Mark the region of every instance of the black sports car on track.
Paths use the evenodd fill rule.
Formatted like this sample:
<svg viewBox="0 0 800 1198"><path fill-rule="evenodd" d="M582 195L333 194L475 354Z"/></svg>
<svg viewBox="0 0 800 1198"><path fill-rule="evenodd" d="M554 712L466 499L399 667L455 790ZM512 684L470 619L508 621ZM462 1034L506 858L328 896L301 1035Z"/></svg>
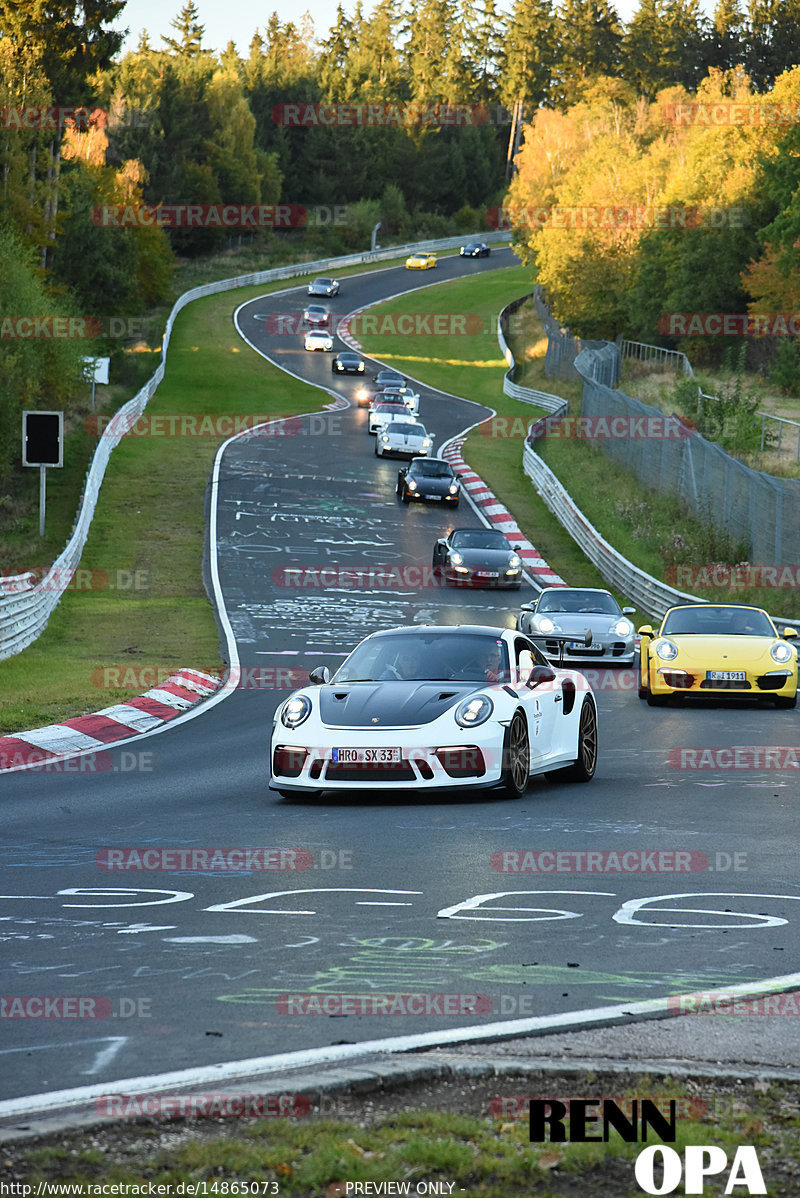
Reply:
<svg viewBox="0 0 800 1198"><path fill-rule="evenodd" d="M363 374L365 370L365 365L364 361L357 353L350 351L340 351L332 360L332 372L335 374Z"/></svg>
<svg viewBox="0 0 800 1198"><path fill-rule="evenodd" d="M396 489L396 493L405 504L417 499L448 504L453 507L458 507L460 496L460 484L450 464L443 459L419 457L412 459L408 466L399 471Z"/></svg>
<svg viewBox="0 0 800 1198"><path fill-rule="evenodd" d="M490 256L491 251L489 246L485 243L481 242L470 242L460 248L460 256L465 257L477 258Z"/></svg>
<svg viewBox="0 0 800 1198"><path fill-rule="evenodd" d="M493 529L479 528L453 529L447 536L436 541L433 552L433 567L442 567L445 584L453 585L467 585L483 587L506 587L519 588L522 580L522 562L518 554L509 544L502 532Z"/></svg>

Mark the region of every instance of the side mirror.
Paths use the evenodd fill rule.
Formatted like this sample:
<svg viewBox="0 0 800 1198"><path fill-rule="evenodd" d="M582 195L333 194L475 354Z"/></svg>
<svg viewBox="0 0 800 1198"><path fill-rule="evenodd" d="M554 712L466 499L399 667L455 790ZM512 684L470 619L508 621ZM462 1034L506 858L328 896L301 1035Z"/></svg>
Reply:
<svg viewBox="0 0 800 1198"><path fill-rule="evenodd" d="M651 625L644 625L638 629L638 633L640 636L644 636L652 638L655 634Z"/></svg>
<svg viewBox="0 0 800 1198"><path fill-rule="evenodd" d="M535 604L525 603L521 605L520 610L524 612L533 612L535 609Z"/></svg>
<svg viewBox="0 0 800 1198"><path fill-rule="evenodd" d="M309 683L315 685L320 685L327 684L330 679L330 671L328 667L323 665L315 668L309 674Z"/></svg>
<svg viewBox="0 0 800 1198"><path fill-rule="evenodd" d="M636 608L631 606L626 606L622 608L622 614L627 616L635 614Z"/></svg>
<svg viewBox="0 0 800 1198"><path fill-rule="evenodd" d="M785 627L782 631L782 639L790 639L797 638L798 635L797 630L791 627Z"/></svg>
<svg viewBox="0 0 800 1198"><path fill-rule="evenodd" d="M526 682L526 686L531 689L543 683L555 682L557 676L555 671L549 666L538 665L533 667Z"/></svg>
<svg viewBox="0 0 800 1198"><path fill-rule="evenodd" d="M521 545L516 545L512 547L514 552L519 553L523 551L524 547Z"/></svg>

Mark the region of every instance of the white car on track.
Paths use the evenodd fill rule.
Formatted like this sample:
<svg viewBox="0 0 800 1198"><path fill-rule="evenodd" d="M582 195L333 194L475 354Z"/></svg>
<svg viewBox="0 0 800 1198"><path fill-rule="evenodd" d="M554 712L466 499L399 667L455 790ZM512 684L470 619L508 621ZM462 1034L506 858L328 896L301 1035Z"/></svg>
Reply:
<svg viewBox="0 0 800 1198"><path fill-rule="evenodd" d="M333 349L333 338L331 334L325 330L311 329L304 334L304 349L308 351L314 351L318 350L329 351Z"/></svg>
<svg viewBox="0 0 800 1198"><path fill-rule="evenodd" d="M369 412L368 428L369 434L379 434L391 423L416 423L416 418L400 399L396 402L378 402L371 404Z"/></svg>
<svg viewBox="0 0 800 1198"><path fill-rule="evenodd" d="M554 779L588 782L595 773L598 751L597 709L591 689L581 672L553 668L528 638L510 629L466 626L419 626L374 632L358 645L331 678L326 666L311 671L309 684L292 693L275 711L270 750L271 786L285 796L329 791L391 791L501 788L510 797L521 797L533 775L548 773Z"/></svg>
<svg viewBox="0 0 800 1198"><path fill-rule="evenodd" d="M408 386L396 387L387 388L380 392L376 393L373 402L391 402L397 399L401 399L406 405L411 413L415 416L419 414L420 394L416 392Z"/></svg>
<svg viewBox="0 0 800 1198"><path fill-rule="evenodd" d="M407 456L426 456L431 452L432 440L423 424L392 420L376 437L375 452L377 456L386 456L392 454Z"/></svg>

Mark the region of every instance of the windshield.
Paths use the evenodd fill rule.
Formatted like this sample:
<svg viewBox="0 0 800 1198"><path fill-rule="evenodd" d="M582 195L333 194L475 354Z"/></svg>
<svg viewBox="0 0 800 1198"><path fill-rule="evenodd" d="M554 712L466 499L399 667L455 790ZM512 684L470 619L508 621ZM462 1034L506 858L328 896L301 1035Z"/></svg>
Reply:
<svg viewBox="0 0 800 1198"><path fill-rule="evenodd" d="M409 469L409 474L426 477L445 478L454 478L452 469L447 462L436 460L426 460L413 461Z"/></svg>
<svg viewBox="0 0 800 1198"><path fill-rule="evenodd" d="M609 593L569 589L565 589L563 593L556 591L541 596L536 608L537 614L542 612L591 613L605 614L613 616L621 614L621 610L615 599Z"/></svg>
<svg viewBox="0 0 800 1198"><path fill-rule="evenodd" d="M474 529L476 530L460 530L452 535L450 542L451 547L458 549L469 549L473 548L480 549L509 550L508 542L502 533L490 530Z"/></svg>
<svg viewBox="0 0 800 1198"><path fill-rule="evenodd" d="M718 635L722 636L749 635L775 637L776 633L767 615L758 609L746 607L707 605L699 605L695 607L676 608L667 613L660 635Z"/></svg>
<svg viewBox="0 0 800 1198"><path fill-rule="evenodd" d="M364 681L408 681L473 682L479 686L510 682L508 655L504 642L492 633L420 633L401 632L380 634L360 644L335 674L332 683Z"/></svg>
<svg viewBox="0 0 800 1198"><path fill-rule="evenodd" d="M419 424L409 423L398 421L389 422L386 432L387 434L396 433L405 436L412 436L423 437L427 436L425 428Z"/></svg>

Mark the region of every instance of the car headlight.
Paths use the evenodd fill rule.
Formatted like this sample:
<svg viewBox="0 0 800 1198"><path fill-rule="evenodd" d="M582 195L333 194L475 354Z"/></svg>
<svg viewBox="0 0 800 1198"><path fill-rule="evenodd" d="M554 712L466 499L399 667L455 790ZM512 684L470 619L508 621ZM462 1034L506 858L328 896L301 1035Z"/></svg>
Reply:
<svg viewBox="0 0 800 1198"><path fill-rule="evenodd" d="M381 439L384 442L388 442L390 439L388 435L384 434L382 434Z"/></svg>
<svg viewBox="0 0 800 1198"><path fill-rule="evenodd" d="M771 647L770 652L771 656L776 663L784 664L791 660L793 656L793 650L789 644L784 642L778 642Z"/></svg>
<svg viewBox="0 0 800 1198"><path fill-rule="evenodd" d="M538 630L546 634L556 631L556 625L553 620L546 616L542 616L538 621Z"/></svg>
<svg viewBox="0 0 800 1198"><path fill-rule="evenodd" d="M654 651L659 658L664 661L672 661L678 656L678 647L671 641L663 639L656 642L654 646Z"/></svg>
<svg viewBox="0 0 800 1198"><path fill-rule="evenodd" d="M303 694L288 699L281 710L280 720L284 726L291 729L297 728L307 719L311 712L312 708L311 700Z"/></svg>
<svg viewBox="0 0 800 1198"><path fill-rule="evenodd" d="M455 710L455 719L459 726L466 728L478 726L486 721L491 715L493 711L493 702L487 695L479 695L467 699L461 702Z"/></svg>
<svg viewBox="0 0 800 1198"><path fill-rule="evenodd" d="M365 366L363 362L360 362L357 367L358 372L363 373L365 369Z"/></svg>
<svg viewBox="0 0 800 1198"><path fill-rule="evenodd" d="M463 564L463 558L461 554L456 551L456 552L451 553L450 558L451 563L458 566Z"/></svg>
<svg viewBox="0 0 800 1198"><path fill-rule="evenodd" d="M449 488L449 494L454 495L458 493L458 485L452 483Z"/></svg>
<svg viewBox="0 0 800 1198"><path fill-rule="evenodd" d="M625 619L621 619L612 625L608 632L615 634L620 637L626 638L633 633L633 626L631 622Z"/></svg>
<svg viewBox="0 0 800 1198"><path fill-rule="evenodd" d="M415 490L417 486L416 482L412 479L410 480L406 479L406 483L407 489L411 490Z"/></svg>
<svg viewBox="0 0 800 1198"><path fill-rule="evenodd" d="M429 438L425 438L422 443L424 447L430 447L433 441Z"/></svg>
<svg viewBox="0 0 800 1198"><path fill-rule="evenodd" d="M521 559L516 553L512 553L509 560L509 568L514 570L518 569L521 565Z"/></svg>

